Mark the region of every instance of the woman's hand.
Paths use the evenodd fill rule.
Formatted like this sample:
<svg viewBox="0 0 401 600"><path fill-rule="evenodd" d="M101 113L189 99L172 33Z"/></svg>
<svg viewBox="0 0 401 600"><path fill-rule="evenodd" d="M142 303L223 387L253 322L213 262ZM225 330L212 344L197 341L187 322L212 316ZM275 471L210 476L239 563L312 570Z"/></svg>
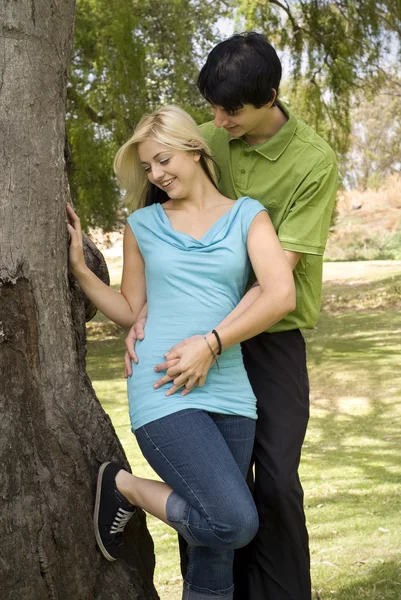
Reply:
<svg viewBox="0 0 401 600"><path fill-rule="evenodd" d="M210 350L203 335L197 335L184 340L172 348L165 356L167 360L163 363L159 364L155 366L155 371L166 371L166 375L155 383L153 387L158 388L167 383L173 381L173 386L166 392L166 396L170 396L183 386L185 386L181 393L182 397L186 395L197 386L203 386L206 380L208 372L214 361ZM214 343L212 339L210 343Z"/></svg>
<svg viewBox="0 0 401 600"><path fill-rule="evenodd" d="M70 235L69 258L71 271L75 274L82 270L86 267L84 258L83 249L82 233L80 219L68 202L66 205L67 219L68 217L67 226Z"/></svg>

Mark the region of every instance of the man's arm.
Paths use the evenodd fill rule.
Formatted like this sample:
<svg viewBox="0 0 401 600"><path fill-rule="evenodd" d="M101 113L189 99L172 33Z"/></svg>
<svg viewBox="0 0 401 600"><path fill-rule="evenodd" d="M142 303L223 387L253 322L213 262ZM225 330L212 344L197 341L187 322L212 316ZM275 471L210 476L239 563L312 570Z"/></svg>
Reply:
<svg viewBox="0 0 401 600"><path fill-rule="evenodd" d="M254 272L260 283L259 290L250 290L249 295L260 291L246 309L236 314L236 318L225 319L215 327L224 350L235 344L259 334L272 326L295 308L295 287L290 266L277 237L270 219L264 210L256 216L250 225L247 242L248 253ZM166 375L156 383L154 387L159 387L173 378L175 384L166 392L166 396L170 396L183 386L182 395L186 395L197 385L203 386L212 363L209 350L213 356L218 349L216 339L211 332L202 336L195 336L176 346L166 354L167 361L156 366L155 370L166 371ZM266 260L267 255L271 260Z"/></svg>
<svg viewBox="0 0 401 600"><path fill-rule="evenodd" d="M277 234L285 251L304 254L323 255L327 240L338 184L337 164L333 162L325 162L317 164L306 177L293 196L291 208L283 221L279 225Z"/></svg>
<svg viewBox="0 0 401 600"><path fill-rule="evenodd" d="M284 250L284 252L292 270L293 272L297 265L302 255L301 253L287 250Z"/></svg>
<svg viewBox="0 0 401 600"><path fill-rule="evenodd" d="M131 328L125 340L126 348L124 377L132 375L131 359L137 362L139 361L135 352L135 343L137 339L142 340L144 337L144 330L146 322L147 312L147 304L145 304L136 322ZM225 318L218 326L227 326L238 318L252 305L262 292L258 283L257 281L245 295L239 303ZM292 270L294 270L302 255L301 253L284 250L284 252Z"/></svg>
<svg viewBox="0 0 401 600"><path fill-rule="evenodd" d="M236 320L244 311L248 309L251 304L258 298L261 293L261 290L258 282L255 282L253 285L244 296L239 303L225 318L218 326L224 326L229 324ZM284 250L284 252L292 270L293 271L298 263L301 256L301 253Z"/></svg>

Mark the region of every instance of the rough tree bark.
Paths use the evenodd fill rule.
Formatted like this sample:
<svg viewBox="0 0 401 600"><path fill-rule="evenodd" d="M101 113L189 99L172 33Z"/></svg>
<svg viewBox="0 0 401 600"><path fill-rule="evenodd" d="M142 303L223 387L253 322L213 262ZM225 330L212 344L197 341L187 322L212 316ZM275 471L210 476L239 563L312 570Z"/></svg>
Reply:
<svg viewBox="0 0 401 600"><path fill-rule="evenodd" d="M64 122L67 70L73 35L74 0L1 0L0 7L0 458L0 599L5 600L150 600L158 598L152 583L154 563L153 547L141 510L130 522L124 559L115 563L107 563L96 548L92 528L92 513L96 472L100 462L112 459L127 462L109 419L100 406L85 371L84 305L75 286L70 289L67 268L67 237L65 225L65 204L68 194L63 154L65 133Z"/></svg>

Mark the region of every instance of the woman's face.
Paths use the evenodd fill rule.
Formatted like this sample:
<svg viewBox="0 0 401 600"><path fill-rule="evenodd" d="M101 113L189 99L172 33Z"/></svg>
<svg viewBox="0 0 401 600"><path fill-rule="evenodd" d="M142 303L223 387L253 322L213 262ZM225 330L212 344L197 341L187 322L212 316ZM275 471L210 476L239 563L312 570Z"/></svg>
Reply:
<svg viewBox="0 0 401 600"><path fill-rule="evenodd" d="M150 139L138 144L138 152L141 163L147 174L149 181L158 187L166 191L170 198L184 198L189 196L194 183L195 178L198 177L202 169L199 163L200 155L189 151L176 150Z"/></svg>

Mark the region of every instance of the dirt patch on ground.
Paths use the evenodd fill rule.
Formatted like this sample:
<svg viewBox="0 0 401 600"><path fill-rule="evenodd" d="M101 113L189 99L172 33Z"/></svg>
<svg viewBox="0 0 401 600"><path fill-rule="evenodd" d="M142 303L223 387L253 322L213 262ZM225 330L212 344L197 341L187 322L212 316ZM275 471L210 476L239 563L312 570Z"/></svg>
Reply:
<svg viewBox="0 0 401 600"><path fill-rule="evenodd" d="M377 190L368 190L363 192L356 190L340 193L337 202L337 216L334 224L331 229L327 246L325 257L330 260L358 260L401 259L401 176L393 175Z"/></svg>

